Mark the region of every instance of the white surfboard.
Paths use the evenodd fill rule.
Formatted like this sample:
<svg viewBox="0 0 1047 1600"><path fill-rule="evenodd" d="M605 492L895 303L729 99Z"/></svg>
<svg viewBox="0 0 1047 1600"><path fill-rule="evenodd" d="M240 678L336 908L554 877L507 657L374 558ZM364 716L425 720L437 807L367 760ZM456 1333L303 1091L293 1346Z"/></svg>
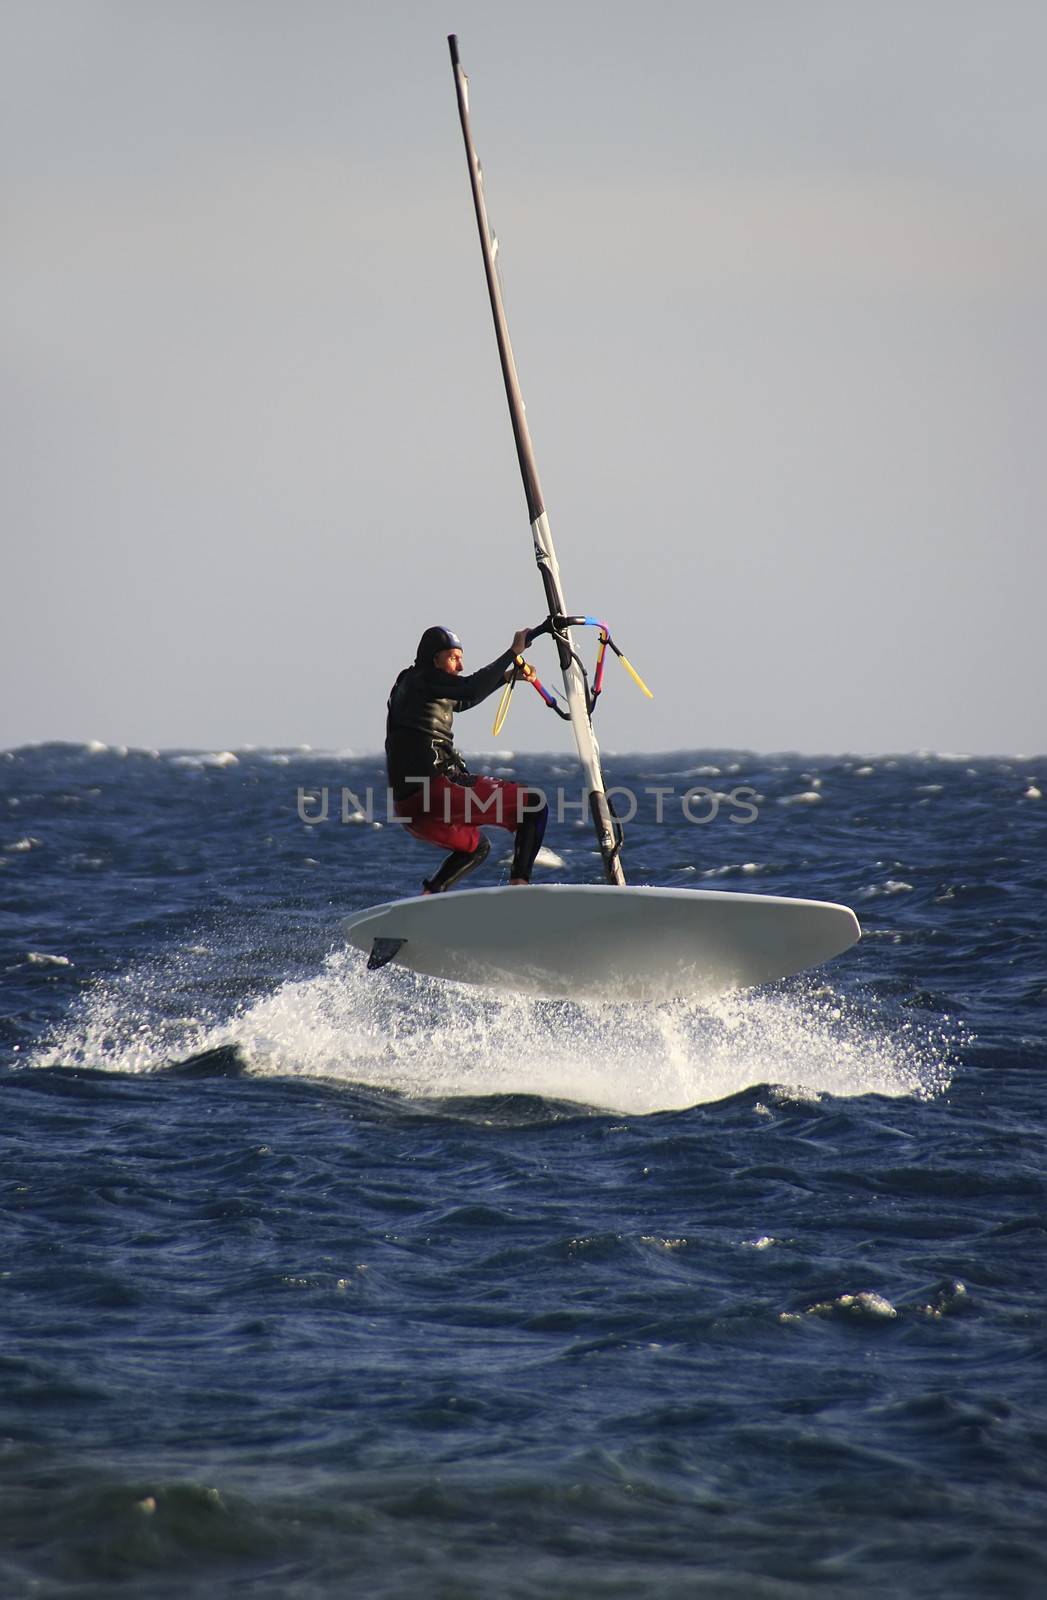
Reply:
<svg viewBox="0 0 1047 1600"><path fill-rule="evenodd" d="M772 981L822 963L853 945L862 933L854 913L847 907L823 902L754 894L652 887L539 885L475 889L414 898L367 908L344 919L343 929L352 945L368 953L374 965L397 964L434 977L538 996L655 1002L681 997L704 999L734 989Z"/></svg>

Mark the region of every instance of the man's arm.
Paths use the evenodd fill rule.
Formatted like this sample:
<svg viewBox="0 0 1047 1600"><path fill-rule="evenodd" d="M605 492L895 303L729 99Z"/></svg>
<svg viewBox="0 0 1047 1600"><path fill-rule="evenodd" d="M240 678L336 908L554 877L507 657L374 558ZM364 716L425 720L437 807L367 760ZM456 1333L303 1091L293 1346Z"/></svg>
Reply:
<svg viewBox="0 0 1047 1600"><path fill-rule="evenodd" d="M435 667L427 674L427 687L432 687L436 698L452 700L456 710L466 710L482 702L504 683L504 673L514 659L517 652L510 648L492 662L469 675L457 675L445 672Z"/></svg>
<svg viewBox="0 0 1047 1600"><path fill-rule="evenodd" d="M456 710L466 710L480 703L503 684L506 671L515 659L525 649L529 636L529 629L516 630L511 647L494 661L470 675L449 674L434 666L430 675L430 682L439 681L438 698L453 700Z"/></svg>

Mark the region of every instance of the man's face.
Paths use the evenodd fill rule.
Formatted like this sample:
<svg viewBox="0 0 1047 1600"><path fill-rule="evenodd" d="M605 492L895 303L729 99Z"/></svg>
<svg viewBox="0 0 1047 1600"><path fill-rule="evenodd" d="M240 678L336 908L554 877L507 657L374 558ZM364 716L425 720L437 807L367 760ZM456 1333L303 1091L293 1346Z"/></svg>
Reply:
<svg viewBox="0 0 1047 1600"><path fill-rule="evenodd" d="M455 647L437 653L434 657L434 666L454 675L460 674L463 669L463 653L461 648Z"/></svg>

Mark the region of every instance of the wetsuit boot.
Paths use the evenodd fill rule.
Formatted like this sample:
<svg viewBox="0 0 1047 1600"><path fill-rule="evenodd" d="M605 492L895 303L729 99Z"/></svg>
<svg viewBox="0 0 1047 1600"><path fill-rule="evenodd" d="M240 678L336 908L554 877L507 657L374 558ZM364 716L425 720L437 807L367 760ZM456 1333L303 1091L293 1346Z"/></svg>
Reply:
<svg viewBox="0 0 1047 1600"><path fill-rule="evenodd" d="M431 879L423 880L423 887L426 892L433 893L443 892L452 887L484 861L490 852L490 843L482 833L477 847L473 852L459 851L451 852Z"/></svg>

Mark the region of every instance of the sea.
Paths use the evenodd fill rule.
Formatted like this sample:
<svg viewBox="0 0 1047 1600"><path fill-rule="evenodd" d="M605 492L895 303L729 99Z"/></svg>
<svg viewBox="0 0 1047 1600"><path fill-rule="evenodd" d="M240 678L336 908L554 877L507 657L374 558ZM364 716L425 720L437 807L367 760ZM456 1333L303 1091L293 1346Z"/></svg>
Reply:
<svg viewBox="0 0 1047 1600"><path fill-rule="evenodd" d="M823 968L711 1002L651 1006L528 999L430 980L393 965L372 973L339 932L348 911L415 892L441 858L390 821L377 757L308 750L160 751L59 743L0 754L0 1195L0 1596L71 1600L204 1597L573 1600L1047 1596L1047 757L972 758L959 752L838 756L698 750L607 756L630 882L829 899L855 908L863 939ZM601 872L571 761L498 750L475 765L560 792L535 881L598 882ZM508 881L508 835L499 834L479 883Z"/></svg>

